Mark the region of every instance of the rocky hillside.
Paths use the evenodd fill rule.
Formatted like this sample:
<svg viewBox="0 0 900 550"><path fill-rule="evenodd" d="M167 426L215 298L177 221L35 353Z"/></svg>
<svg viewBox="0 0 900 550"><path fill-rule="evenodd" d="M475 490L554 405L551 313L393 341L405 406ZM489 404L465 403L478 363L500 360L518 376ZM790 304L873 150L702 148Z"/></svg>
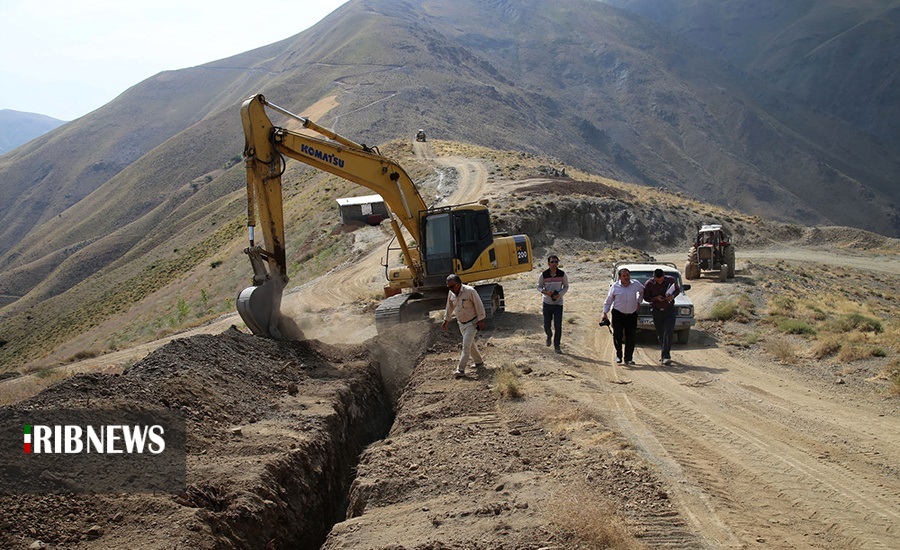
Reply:
<svg viewBox="0 0 900 550"><path fill-rule="evenodd" d="M232 309L235 294L246 284L244 172L238 110L243 98L262 91L276 104L312 118L360 142L379 145L423 182L435 173L434 164L413 159L403 146L421 126L434 138L507 155L496 169L508 179L531 177L517 168L517 155L568 168L569 173L636 184L631 194L652 187L678 199L679 211L666 210L677 202L641 197L626 201L625 212L647 227L600 224L587 211L574 216L586 227L624 229L646 248L662 244L663 235L685 234L705 209L718 209L734 219L772 218L800 223L865 227L886 235L896 235L898 154L834 117L817 114L792 96L742 72L648 20L598 2L438 2L398 4L384 0L352 0L313 28L281 42L207 65L160 74L137 85L106 106L0 158L0 341L0 360L12 367L25 356L40 357L87 330L104 333L70 354L93 353L161 335ZM332 234L334 199L364 190L291 164L286 171L291 272L299 276L337 265L345 256L350 237ZM504 223L522 225L537 238L554 214L550 205L515 211L512 204Z"/></svg>

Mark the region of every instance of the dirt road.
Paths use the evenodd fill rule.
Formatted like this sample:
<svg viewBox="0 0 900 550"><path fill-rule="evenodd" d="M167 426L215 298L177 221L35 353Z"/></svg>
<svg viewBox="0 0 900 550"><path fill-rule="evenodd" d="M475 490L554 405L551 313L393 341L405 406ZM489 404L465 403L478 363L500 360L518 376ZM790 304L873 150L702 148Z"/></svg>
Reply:
<svg viewBox="0 0 900 550"><path fill-rule="evenodd" d="M635 367L614 367L612 339L605 330L597 330L598 303L605 295L607 284L597 271L572 265L569 274L573 289L566 298L566 316L578 321L567 325L566 350L571 366L566 377L541 381L561 393L601 412L668 483L674 500L695 531L713 548L743 548L759 543L778 548L830 547L895 548L900 517L900 427L894 404L850 398L825 384L763 359L734 358L702 330L695 330L688 345L674 348L675 365L659 366L656 343L639 344ZM719 283L701 280L688 293L702 313L721 290ZM530 289L507 293L512 309L535 300Z"/></svg>
<svg viewBox="0 0 900 550"><path fill-rule="evenodd" d="M897 401L851 391L810 373L768 360L762 353L733 353L702 323L692 331L690 343L673 349L674 365L659 366L657 345L647 337L637 346L637 364L628 368L615 365L611 336L596 324L608 285L609 267L595 263L572 263L579 244L557 243L555 249L572 284L565 301L563 356L545 347L539 316L539 295L534 288L538 270L504 281L507 310L497 330L480 336L490 366L514 365L522 371L527 403L557 399L603 419L597 437L605 430L614 432L662 483L680 518L647 515L638 529L644 542L653 547L697 547L733 548L896 548L900 533L900 416ZM356 261L286 294L284 309L300 320L307 337L335 344L363 342L375 334L370 315L348 305L381 292L381 262L386 236L380 229L368 228L357 236L364 245ZM455 178L447 203L473 201L487 193L486 167L474 159L438 158ZM742 292L753 277L739 278L731 283L697 280L689 292L700 317L719 297ZM460 385L449 376L456 349L443 350L429 360L447 364L447 379L430 382L428 399L461 394ZM803 249L803 261L867 269L873 264L830 251ZM391 541L393 535L418 536L405 526L408 509L370 529L390 529L393 521L397 532L383 531L379 540ZM446 423L447 429L468 423L470 433L485 423L485 419L428 418L430 424ZM558 475L580 476L585 463L562 461L554 465ZM773 261L777 251L742 251L738 271L747 260ZM238 321L235 315L193 332L217 333ZM898 272L897 257L880 257L874 270ZM436 445L431 460L455 460L456 455ZM510 422L499 409L490 413L492 426ZM428 144L416 143L417 154L430 155ZM682 261L680 255L658 255L659 260ZM495 435L484 433L485 445L494 445ZM347 534L362 522L343 527ZM432 515L438 504L428 503ZM542 491L532 487L536 499Z"/></svg>
<svg viewBox="0 0 900 550"><path fill-rule="evenodd" d="M595 264L565 265L575 250L560 254L573 287L566 299L564 357L553 357L543 345L538 318L538 296L533 287L537 272L505 282L507 309L503 331L488 337L492 364L524 364L545 375L528 381L531 395L558 395L601 415L663 479L690 529L711 548L742 548L760 545L781 548L893 548L900 534L900 427L896 403L841 394L841 388L766 359L763 354L735 357L700 325L687 346L676 346L673 366L659 366L657 345L646 338L636 353L637 364L629 369L613 365L612 337L597 326L600 304L608 287L608 267ZM897 257L880 257L875 263L831 251L807 250L784 257L822 264L897 270ZM700 315L720 296L740 292L741 282L722 284L706 279L694 282L690 294ZM457 201L476 199L484 187L484 168L467 161L452 165L460 172L460 187L474 190L466 196L460 188L454 196ZM660 545L679 544L680 534L664 522L656 532L646 525L644 538ZM742 261L778 259L778 251L742 251ZM661 261L680 261L683 254L659 255Z"/></svg>

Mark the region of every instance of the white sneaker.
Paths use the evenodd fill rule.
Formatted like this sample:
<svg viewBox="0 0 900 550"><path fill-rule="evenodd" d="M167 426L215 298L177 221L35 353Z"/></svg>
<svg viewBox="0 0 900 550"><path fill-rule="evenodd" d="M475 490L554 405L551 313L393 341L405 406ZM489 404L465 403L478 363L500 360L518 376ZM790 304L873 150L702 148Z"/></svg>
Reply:
<svg viewBox="0 0 900 550"><path fill-rule="evenodd" d="M455 379L459 379L465 377L465 373L466 372L457 370L455 371L454 372L454 377Z"/></svg>

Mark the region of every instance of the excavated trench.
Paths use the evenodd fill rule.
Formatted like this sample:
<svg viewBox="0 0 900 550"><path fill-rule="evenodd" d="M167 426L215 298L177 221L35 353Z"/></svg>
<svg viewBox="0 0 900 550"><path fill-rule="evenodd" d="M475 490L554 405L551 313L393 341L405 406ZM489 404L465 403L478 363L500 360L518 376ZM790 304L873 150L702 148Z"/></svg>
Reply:
<svg viewBox="0 0 900 550"><path fill-rule="evenodd" d="M252 489L223 502L201 502L206 510L201 516L210 526L219 546L241 548L291 548L312 549L321 547L333 525L345 519L349 501L348 496L360 455L367 446L388 436L394 417L394 407L411 372L426 347L431 331L424 327L413 329L405 325L367 342L362 349L317 348L314 353L341 373L340 382L329 381L315 399L298 388L296 399L289 396L279 408L283 415L305 417L299 424L283 426L309 435L302 442L290 443L290 452L274 454L264 465ZM311 399L318 407L309 406Z"/></svg>
<svg viewBox="0 0 900 550"><path fill-rule="evenodd" d="M227 502L214 504L204 516L222 546L241 548L262 548L266 547L311 549L320 548L332 526L344 519L348 504L348 493L359 456L366 446L386 436L393 420L393 409L376 369L365 369L365 373L337 394L331 404L333 411L323 418L315 437L266 463L252 492Z"/></svg>
<svg viewBox="0 0 900 550"><path fill-rule="evenodd" d="M186 454L187 476L185 492L177 495L131 494L53 494L31 499L0 495L0 512L18 518L15 526L0 533L0 547L24 547L37 540L50 545L80 541L89 547L128 547L138 539L145 548L320 548L334 524L344 519L356 465L364 448L387 435L394 419L394 406L414 367L424 354L433 330L405 325L357 346L330 346L317 341L279 342L242 333L233 328L222 333L176 340L150 354L121 375L79 374L14 407L23 411L62 408L136 407L165 409L183 415L187 428ZM88 529L103 535L95 540L83 538Z"/></svg>

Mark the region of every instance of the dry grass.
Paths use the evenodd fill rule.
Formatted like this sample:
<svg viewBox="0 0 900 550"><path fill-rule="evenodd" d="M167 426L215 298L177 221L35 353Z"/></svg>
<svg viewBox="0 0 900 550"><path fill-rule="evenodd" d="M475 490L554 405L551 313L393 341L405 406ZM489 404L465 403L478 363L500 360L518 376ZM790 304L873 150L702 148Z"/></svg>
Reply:
<svg viewBox="0 0 900 550"><path fill-rule="evenodd" d="M602 493L584 483L574 486L570 486L562 493L554 496L549 503L547 516L552 530L567 542L567 548L613 549L630 550L646 548L629 533L624 521Z"/></svg>
<svg viewBox="0 0 900 550"><path fill-rule="evenodd" d="M796 348L794 344L787 339L782 337L774 337L766 341L764 348L770 354L782 362L788 364L796 364L798 360Z"/></svg>
<svg viewBox="0 0 900 550"><path fill-rule="evenodd" d="M597 411L587 407L579 405L573 405L569 403L555 402L547 405L542 412L543 421L549 425L550 429L556 432L568 432L582 429L586 429L592 433L597 431L596 427L601 424L601 418Z"/></svg>
<svg viewBox="0 0 900 550"><path fill-rule="evenodd" d="M11 405L32 397L36 395L48 387L72 375L64 369L40 369L33 374L20 376L20 377L4 381L0 386L0 406L4 406Z"/></svg>
<svg viewBox="0 0 900 550"><path fill-rule="evenodd" d="M768 306L767 315L774 317L792 317L796 310L796 301L794 298L787 296L773 296L769 302Z"/></svg>
<svg viewBox="0 0 900 550"><path fill-rule="evenodd" d="M900 357L894 357L882 371L881 376L890 382L890 393L895 396L900 396Z"/></svg>
<svg viewBox="0 0 900 550"><path fill-rule="evenodd" d="M503 363L495 374L492 388L494 393L503 399L514 400L524 398L524 391L515 366L507 363Z"/></svg>
<svg viewBox="0 0 900 550"><path fill-rule="evenodd" d="M841 351L842 345L840 341L840 338L834 335L828 335L815 343L811 350L812 357L818 360L822 360L836 355Z"/></svg>
<svg viewBox="0 0 900 550"><path fill-rule="evenodd" d="M766 351L787 363L795 363L802 357L820 361L829 360L846 363L891 356L900 353L900 328L894 318L896 296L883 291L890 285L876 273L861 279L857 273L848 269L832 266L811 270L779 260L764 276L764 287L770 290L764 322L784 334L801 336L812 341L808 349L802 353L792 349L789 338L774 339L767 344ZM872 299L872 295L881 296L881 300Z"/></svg>

